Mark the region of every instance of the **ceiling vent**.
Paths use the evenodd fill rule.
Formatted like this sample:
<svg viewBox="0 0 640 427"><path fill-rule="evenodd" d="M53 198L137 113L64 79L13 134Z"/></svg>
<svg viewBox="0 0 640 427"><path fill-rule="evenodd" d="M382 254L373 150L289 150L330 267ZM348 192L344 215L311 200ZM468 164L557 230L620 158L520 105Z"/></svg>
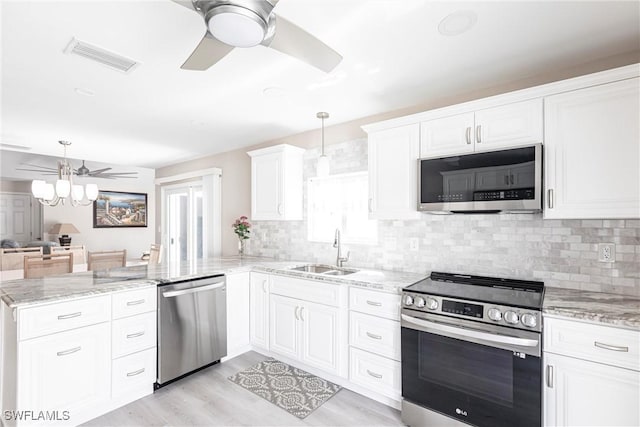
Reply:
<svg viewBox="0 0 640 427"><path fill-rule="evenodd" d="M64 50L65 53L70 54L74 54L99 63L104 65L112 69L125 73L129 73L139 65L139 63L133 60L106 50L91 44L73 38Z"/></svg>

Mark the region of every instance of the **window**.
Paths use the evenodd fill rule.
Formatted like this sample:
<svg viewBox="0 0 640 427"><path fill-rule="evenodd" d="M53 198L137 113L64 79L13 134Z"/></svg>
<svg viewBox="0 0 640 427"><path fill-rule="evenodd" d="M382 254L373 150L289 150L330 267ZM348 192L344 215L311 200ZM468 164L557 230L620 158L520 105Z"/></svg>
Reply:
<svg viewBox="0 0 640 427"><path fill-rule="evenodd" d="M341 230L342 241L346 243L367 244L377 244L377 221L368 219L368 172L353 173L314 178L308 179L308 240L319 242L332 242L336 227Z"/></svg>

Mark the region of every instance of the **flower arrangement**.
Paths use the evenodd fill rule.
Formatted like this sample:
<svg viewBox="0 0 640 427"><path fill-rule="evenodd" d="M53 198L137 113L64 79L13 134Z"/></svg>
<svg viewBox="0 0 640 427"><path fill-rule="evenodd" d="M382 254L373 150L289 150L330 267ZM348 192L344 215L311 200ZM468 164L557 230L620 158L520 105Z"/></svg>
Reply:
<svg viewBox="0 0 640 427"><path fill-rule="evenodd" d="M244 216L239 217L232 225L235 233L241 241L245 240L250 238L250 230L251 225L248 221L248 217Z"/></svg>

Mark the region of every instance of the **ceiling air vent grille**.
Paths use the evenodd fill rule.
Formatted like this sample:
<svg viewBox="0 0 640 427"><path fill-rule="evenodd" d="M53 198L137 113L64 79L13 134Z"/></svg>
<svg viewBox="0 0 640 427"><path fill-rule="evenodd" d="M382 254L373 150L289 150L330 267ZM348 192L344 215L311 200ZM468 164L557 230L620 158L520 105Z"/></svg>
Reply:
<svg viewBox="0 0 640 427"><path fill-rule="evenodd" d="M94 61L124 73L129 73L139 65L138 62L82 41L73 38L64 50L65 53L70 54L74 54Z"/></svg>

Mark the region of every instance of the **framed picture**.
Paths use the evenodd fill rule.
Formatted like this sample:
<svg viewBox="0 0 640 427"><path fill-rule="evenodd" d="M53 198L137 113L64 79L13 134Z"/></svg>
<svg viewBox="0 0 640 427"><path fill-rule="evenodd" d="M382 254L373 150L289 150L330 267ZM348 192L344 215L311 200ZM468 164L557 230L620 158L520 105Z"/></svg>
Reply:
<svg viewBox="0 0 640 427"><path fill-rule="evenodd" d="M136 193L109 191L99 191L97 199L93 203L93 228L99 228L147 227L147 193Z"/></svg>

